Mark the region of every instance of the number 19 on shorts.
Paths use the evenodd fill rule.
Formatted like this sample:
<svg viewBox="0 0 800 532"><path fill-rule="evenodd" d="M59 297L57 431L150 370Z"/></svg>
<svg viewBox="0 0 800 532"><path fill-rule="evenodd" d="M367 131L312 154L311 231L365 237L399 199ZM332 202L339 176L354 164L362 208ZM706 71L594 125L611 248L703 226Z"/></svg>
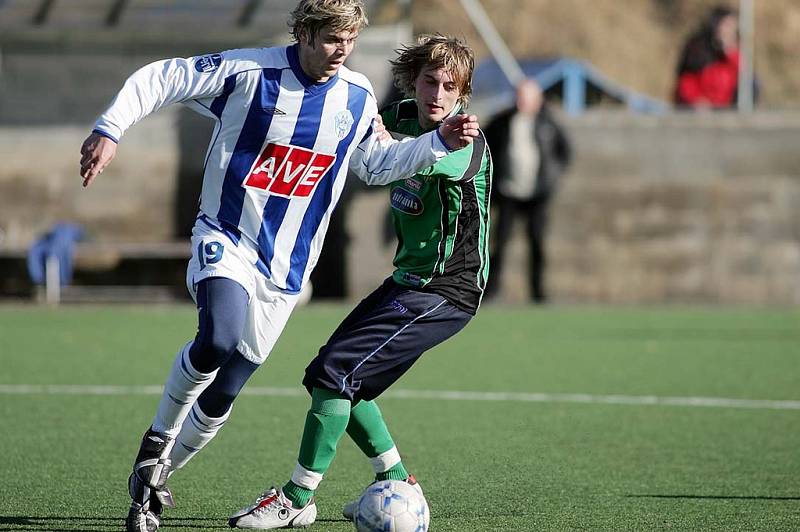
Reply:
<svg viewBox="0 0 800 532"><path fill-rule="evenodd" d="M222 258L224 250L223 244L217 241L210 242L199 242L197 252L201 270L208 265L218 263Z"/></svg>

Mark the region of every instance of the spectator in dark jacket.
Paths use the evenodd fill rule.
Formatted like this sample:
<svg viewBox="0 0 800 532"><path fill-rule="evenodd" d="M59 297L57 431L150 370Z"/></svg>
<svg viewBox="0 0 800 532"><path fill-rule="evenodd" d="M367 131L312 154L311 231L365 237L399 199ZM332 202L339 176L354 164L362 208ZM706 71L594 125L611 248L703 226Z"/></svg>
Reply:
<svg viewBox="0 0 800 532"><path fill-rule="evenodd" d="M497 209L494 244L494 251L490 257L491 271L486 293L488 297L497 296L504 263L503 258L505 249L511 234L514 216L519 212L525 218L529 249L529 281L531 298L534 302L541 303L547 300L543 280L546 261L544 241L547 225L548 205L555 192L558 179L571 160L571 150L568 138L549 110L539 86L534 80L526 79L517 88L516 105L498 114L485 129L485 135L492 153L497 181L493 193L493 202Z"/></svg>
<svg viewBox="0 0 800 532"><path fill-rule="evenodd" d="M740 58L737 14L732 10L723 6L717 6L711 10L699 29L687 41L680 56L674 97L676 105L699 109L706 108L729 108L736 105Z"/></svg>

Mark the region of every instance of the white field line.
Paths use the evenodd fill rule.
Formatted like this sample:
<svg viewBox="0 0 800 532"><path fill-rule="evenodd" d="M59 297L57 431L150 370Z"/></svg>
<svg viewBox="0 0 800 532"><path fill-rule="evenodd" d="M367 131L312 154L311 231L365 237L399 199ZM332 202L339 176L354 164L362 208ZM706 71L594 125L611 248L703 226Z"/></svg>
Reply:
<svg viewBox="0 0 800 532"><path fill-rule="evenodd" d="M767 400L701 397L671 397L649 396L574 394L495 392L451 391L437 390L406 390L389 391L381 397L390 398L496 402L500 401L528 403L571 403L594 404L661 406L704 407L784 410L800 410L800 400ZM0 395L73 395L92 396L115 395L161 395L162 386L63 385L0 384ZM302 388L270 387L245 387L240 394L244 395L282 397L308 397L306 391Z"/></svg>

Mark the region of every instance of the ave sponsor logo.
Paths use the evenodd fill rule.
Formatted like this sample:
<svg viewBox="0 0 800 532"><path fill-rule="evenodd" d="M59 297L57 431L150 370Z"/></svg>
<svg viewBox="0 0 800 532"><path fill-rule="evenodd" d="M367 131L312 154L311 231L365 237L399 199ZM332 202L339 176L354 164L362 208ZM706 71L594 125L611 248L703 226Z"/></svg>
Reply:
<svg viewBox="0 0 800 532"><path fill-rule="evenodd" d="M204 73L210 73L216 71L219 67L222 61L222 57L221 54L212 54L203 56L197 58L193 67L199 72Z"/></svg>
<svg viewBox="0 0 800 532"><path fill-rule="evenodd" d="M310 197L322 178L335 162L336 156L317 152L299 147L274 143L268 143L256 160L250 172L243 182L243 186L267 191L271 194L289 198L294 197Z"/></svg>
<svg viewBox="0 0 800 532"><path fill-rule="evenodd" d="M421 198L412 192L403 188L397 187L392 190L390 198L391 206L397 210L406 214L413 215L419 215L424 211L424 206Z"/></svg>

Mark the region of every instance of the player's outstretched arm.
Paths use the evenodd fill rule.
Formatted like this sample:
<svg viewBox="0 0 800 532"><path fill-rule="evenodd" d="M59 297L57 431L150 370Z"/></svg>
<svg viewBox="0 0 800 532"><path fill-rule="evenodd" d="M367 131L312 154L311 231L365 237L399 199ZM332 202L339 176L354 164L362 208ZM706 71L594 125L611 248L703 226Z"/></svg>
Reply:
<svg viewBox="0 0 800 532"><path fill-rule="evenodd" d="M83 186L86 187L111 163L115 156L117 147L117 143L111 139L96 132L94 132L87 137L81 148L80 174L83 179Z"/></svg>
<svg viewBox="0 0 800 532"><path fill-rule="evenodd" d="M363 181L369 185L383 185L399 180L405 179L421 170L434 164L452 151L468 146L479 134L478 118L473 115L457 115L444 121L438 129L415 138L409 137L399 141L388 137L381 122L376 120L369 135L358 146L350 160L350 169Z"/></svg>

